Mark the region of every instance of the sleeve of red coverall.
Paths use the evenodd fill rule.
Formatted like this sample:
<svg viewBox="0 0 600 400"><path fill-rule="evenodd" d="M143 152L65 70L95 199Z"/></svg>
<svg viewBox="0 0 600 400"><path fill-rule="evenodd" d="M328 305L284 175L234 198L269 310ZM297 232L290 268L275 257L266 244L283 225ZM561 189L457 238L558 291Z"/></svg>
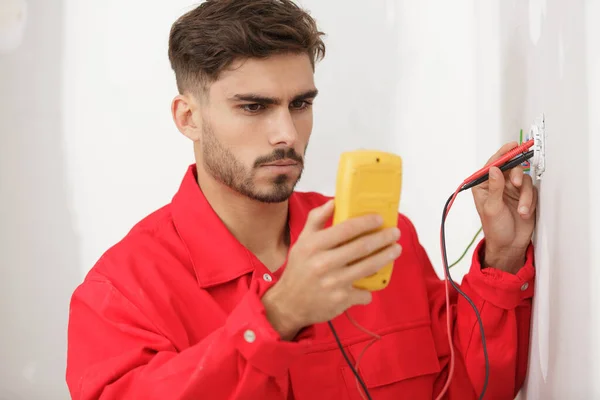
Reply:
<svg viewBox="0 0 600 400"><path fill-rule="evenodd" d="M283 342L266 318L264 309L256 291L250 290L228 318L224 326L193 346L180 352L153 324L151 320L108 282L88 280L75 290L71 303L68 342L67 381L73 400L119 400L123 399L174 400L208 398L216 400L225 399L282 399L288 392L287 368L294 359L303 353L303 339L293 342ZM248 331L254 332L248 340Z"/></svg>
<svg viewBox="0 0 600 400"><path fill-rule="evenodd" d="M500 400L512 400L523 385L527 370L532 299L535 276L533 246L529 245L524 266L515 275L492 268L481 268L480 258L486 246L483 239L475 249L470 270L463 278L460 288L473 302L479 311L483 324L490 369L485 398ZM464 297L451 288L450 297L453 326L453 339L455 351L455 365L452 382L444 398L454 400L464 400L478 397L483 388L485 376L485 361L479 325L474 310ZM423 247L419 242L414 226L410 223L423 267L427 286L432 320L432 328L442 370L436 381L435 393L440 393L448 376L450 356L447 331L445 281L438 277Z"/></svg>

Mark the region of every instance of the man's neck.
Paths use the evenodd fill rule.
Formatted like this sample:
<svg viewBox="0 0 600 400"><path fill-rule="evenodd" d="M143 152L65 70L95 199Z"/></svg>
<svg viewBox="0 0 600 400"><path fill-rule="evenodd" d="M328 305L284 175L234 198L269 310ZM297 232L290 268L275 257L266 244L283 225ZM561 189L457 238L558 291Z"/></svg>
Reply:
<svg viewBox="0 0 600 400"><path fill-rule="evenodd" d="M205 197L215 212L228 229L240 243L257 256L287 251L289 245L288 218L288 202L276 203L265 203L253 200L231 189L210 177L198 172L198 183Z"/></svg>

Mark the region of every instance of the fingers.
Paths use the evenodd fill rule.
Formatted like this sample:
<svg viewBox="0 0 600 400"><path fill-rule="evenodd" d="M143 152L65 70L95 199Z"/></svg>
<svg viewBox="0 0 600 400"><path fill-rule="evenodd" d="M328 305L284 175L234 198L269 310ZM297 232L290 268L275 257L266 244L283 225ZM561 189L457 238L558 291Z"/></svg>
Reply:
<svg viewBox="0 0 600 400"><path fill-rule="evenodd" d="M518 146L518 142L514 141L513 142L509 142L505 144L489 159L485 165L486 166L490 165L491 164L500 158L509 151Z"/></svg>
<svg viewBox="0 0 600 400"><path fill-rule="evenodd" d="M326 223L331 217L333 215L334 205L334 200L330 200L322 205L311 210L308 215L306 224L302 233L315 232L323 229Z"/></svg>
<svg viewBox="0 0 600 400"><path fill-rule="evenodd" d="M330 259L332 264L343 266L348 265L398 241L400 237L400 233L399 229L394 227L376 232L360 237L330 251L326 256Z"/></svg>
<svg viewBox="0 0 600 400"><path fill-rule="evenodd" d="M484 206L484 211L487 215L492 216L497 215L501 211L504 204L503 197L505 182L504 176L502 172L499 168L495 167L491 167L489 171L489 177L488 196Z"/></svg>
<svg viewBox="0 0 600 400"><path fill-rule="evenodd" d="M382 217L378 215L367 215L349 219L341 223L332 226L325 230L323 230L314 235L315 245L318 249L332 249L350 241L355 238L373 231L380 228L383 223ZM373 251L377 249L374 247Z"/></svg>
<svg viewBox="0 0 600 400"><path fill-rule="evenodd" d="M518 205L517 211L523 218L527 219L532 215L536 205L536 195L534 187L532 180L530 176L525 176L522 183Z"/></svg>
<svg viewBox="0 0 600 400"><path fill-rule="evenodd" d="M395 243L386 247L374 254L359 261L352 265L346 266L341 269L338 276L341 284L348 284L350 285L357 280L374 274L387 264L396 260L400 256L402 249L400 245Z"/></svg>
<svg viewBox="0 0 600 400"><path fill-rule="evenodd" d="M359 289L352 287L348 294L348 299L349 305L345 308L348 308L354 305L366 305L370 304L372 300L372 295L370 291Z"/></svg>
<svg viewBox="0 0 600 400"><path fill-rule="evenodd" d="M514 187L519 188L520 188L523 182L524 174L523 168L521 167L516 167L512 169L511 168L509 175L510 181Z"/></svg>
<svg viewBox="0 0 600 400"><path fill-rule="evenodd" d="M493 155L489 158L485 165L486 167L490 165L496 161L509 151L518 146L518 144L516 141L512 141L505 144ZM479 210L479 202L483 203L484 200L487 199L487 184L483 183L472 188L472 192L475 197L476 205ZM518 175L515 179L519 180ZM512 179L509 181L513 182Z"/></svg>

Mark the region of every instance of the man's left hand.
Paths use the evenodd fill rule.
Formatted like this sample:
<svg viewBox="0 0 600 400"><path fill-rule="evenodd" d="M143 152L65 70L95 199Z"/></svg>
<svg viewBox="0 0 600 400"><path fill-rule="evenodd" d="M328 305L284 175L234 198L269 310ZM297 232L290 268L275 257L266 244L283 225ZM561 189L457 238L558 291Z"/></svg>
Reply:
<svg viewBox="0 0 600 400"><path fill-rule="evenodd" d="M485 239L485 254L483 258L483 267L491 267L511 273L517 273L525 262L526 252L531 240L535 224L536 209L538 194L530 176L525 174L523 168L519 166L503 173L498 167L490 167L489 180L473 188L472 190L476 207L481 220ZM515 142L503 145L498 152L491 157L486 165L489 165L519 144Z"/></svg>

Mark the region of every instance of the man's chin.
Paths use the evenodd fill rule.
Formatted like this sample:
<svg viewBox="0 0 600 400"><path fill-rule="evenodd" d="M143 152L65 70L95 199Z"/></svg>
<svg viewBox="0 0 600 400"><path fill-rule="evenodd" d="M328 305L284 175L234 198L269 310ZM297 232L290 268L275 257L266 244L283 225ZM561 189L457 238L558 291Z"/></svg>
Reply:
<svg viewBox="0 0 600 400"><path fill-rule="evenodd" d="M255 200L266 203L279 203L287 201L291 196L294 190L288 190L286 187L286 190L279 190L267 192L257 193L253 196Z"/></svg>
<svg viewBox="0 0 600 400"><path fill-rule="evenodd" d="M290 196L286 196L288 197L263 197L258 199L254 199L262 203L269 204L279 204L284 202L288 200Z"/></svg>
<svg viewBox="0 0 600 400"><path fill-rule="evenodd" d="M293 194L294 186L289 183L274 185L270 185L270 187L262 190L254 190L253 193L249 194L251 198L258 201L266 203L279 203L287 201L291 196Z"/></svg>

